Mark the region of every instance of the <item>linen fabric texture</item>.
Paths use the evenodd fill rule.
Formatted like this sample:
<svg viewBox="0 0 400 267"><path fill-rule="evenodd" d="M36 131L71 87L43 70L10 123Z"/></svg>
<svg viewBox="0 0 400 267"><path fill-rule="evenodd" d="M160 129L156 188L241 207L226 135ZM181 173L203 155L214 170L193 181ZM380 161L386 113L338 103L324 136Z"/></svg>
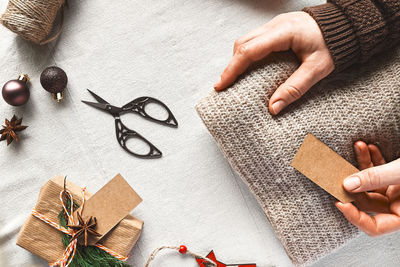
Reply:
<svg viewBox="0 0 400 267"><path fill-rule="evenodd" d="M336 199L293 168L290 164L306 135L310 132L351 163L357 167L352 144L358 140L377 144L388 162L397 158L400 145L400 49L375 58L374 63L361 66L355 65L346 72L326 78L311 89L299 100L292 104L277 116L270 115L268 111L268 101L274 90L290 76L299 65L294 55L288 52L274 54L256 65L239 79L233 86L222 92L212 92L195 106L204 123L231 165L246 183L260 204L290 258L296 266L304 266L312 263L327 254L337 249L359 234L359 230L349 223L334 205Z"/></svg>

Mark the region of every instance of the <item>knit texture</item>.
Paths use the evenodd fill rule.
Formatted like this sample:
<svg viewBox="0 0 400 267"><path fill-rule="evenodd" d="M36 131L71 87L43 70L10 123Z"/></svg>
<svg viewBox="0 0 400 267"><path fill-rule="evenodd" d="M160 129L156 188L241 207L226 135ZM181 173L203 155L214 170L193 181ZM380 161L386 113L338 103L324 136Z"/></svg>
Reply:
<svg viewBox="0 0 400 267"><path fill-rule="evenodd" d="M399 42L400 36L400 1L396 0L332 0L327 3L322 5L304 8L303 10L311 15L319 25L324 37L325 41L335 63L335 67L336 71L340 71L355 63L365 62L374 55L392 47Z"/></svg>
<svg viewBox="0 0 400 267"><path fill-rule="evenodd" d="M338 248L357 235L359 231L346 220L334 205L335 199L289 165L308 132L311 133L351 163L356 165L352 144L359 139L369 143L376 143L381 149L386 159L390 161L397 157L400 146L400 49L395 52L382 56L373 64L365 67L355 66L346 72L324 80L315 86L298 101L292 104L278 116L271 116L268 111L268 101L273 91L289 77L298 66L296 59L291 53L280 53L272 55L248 72L229 89L219 93L213 92L198 103L195 108L231 165L248 185L260 204L293 263L298 266L307 265Z"/></svg>

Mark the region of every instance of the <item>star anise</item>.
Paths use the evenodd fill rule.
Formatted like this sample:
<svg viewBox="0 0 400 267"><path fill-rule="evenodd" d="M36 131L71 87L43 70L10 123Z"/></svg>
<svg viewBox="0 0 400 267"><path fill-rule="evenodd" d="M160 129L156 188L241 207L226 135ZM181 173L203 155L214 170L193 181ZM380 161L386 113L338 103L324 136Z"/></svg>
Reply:
<svg viewBox="0 0 400 267"><path fill-rule="evenodd" d="M68 225L66 226L76 231L74 237L74 238L78 238L83 235L84 235L84 244L85 248L87 245L87 241L89 233L90 234L96 236L102 236L93 229L97 226L97 221L95 217L90 216L88 220L84 221L81 216L79 212L77 213L79 224L75 225Z"/></svg>
<svg viewBox="0 0 400 267"><path fill-rule="evenodd" d="M22 118L19 119L14 115L11 120L5 119L5 127L3 124L3 129L0 130L1 138L0 136L0 141L7 140L7 145L8 145L14 140L18 142L19 138L16 132L22 131L23 130L27 128L29 126L25 126L21 125L22 121Z"/></svg>

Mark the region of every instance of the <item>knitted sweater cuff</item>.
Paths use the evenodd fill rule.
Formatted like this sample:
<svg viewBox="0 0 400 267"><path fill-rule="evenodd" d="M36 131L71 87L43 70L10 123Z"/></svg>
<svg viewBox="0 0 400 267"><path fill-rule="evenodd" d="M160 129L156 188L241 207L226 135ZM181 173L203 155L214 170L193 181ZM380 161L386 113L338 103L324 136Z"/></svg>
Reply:
<svg viewBox="0 0 400 267"><path fill-rule="evenodd" d="M311 15L315 20L319 26L323 34L324 39L335 64L335 71L340 71L357 62L360 56L360 49L354 30L350 21L340 8L338 8L335 4L327 3L326 4L304 8L303 11Z"/></svg>

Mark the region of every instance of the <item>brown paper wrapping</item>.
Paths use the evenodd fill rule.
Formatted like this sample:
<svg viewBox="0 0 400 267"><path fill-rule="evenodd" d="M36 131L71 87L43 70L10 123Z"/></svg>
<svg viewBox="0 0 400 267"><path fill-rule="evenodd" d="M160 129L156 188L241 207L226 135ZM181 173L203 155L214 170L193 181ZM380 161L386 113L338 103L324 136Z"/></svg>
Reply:
<svg viewBox="0 0 400 267"><path fill-rule="evenodd" d="M61 258L65 249L62 242L62 232L56 229L37 218L31 215L26 221L20 230L16 244L49 262L55 262ZM127 257L140 236L144 222L131 215L128 215L122 220L97 243L99 243L119 254ZM63 189L64 183L64 177L58 176L48 181L41 189L38 200L35 206L35 210L48 218L52 221L58 223L58 215L63 208L59 197L60 193ZM82 194L82 190L79 186L67 181L67 188L73 196L74 202L81 204ZM85 199L88 199L92 194L86 191L85 194Z"/></svg>

